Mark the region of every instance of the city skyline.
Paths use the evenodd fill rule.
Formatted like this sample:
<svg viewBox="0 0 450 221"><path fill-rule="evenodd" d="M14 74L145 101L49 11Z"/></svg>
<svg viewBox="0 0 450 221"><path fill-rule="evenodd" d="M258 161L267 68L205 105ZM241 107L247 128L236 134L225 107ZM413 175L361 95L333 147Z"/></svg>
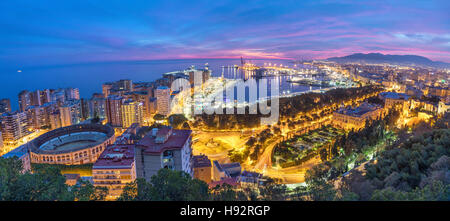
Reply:
<svg viewBox="0 0 450 221"><path fill-rule="evenodd" d="M121 2L110 2L82 3L47 1L45 5L41 2L0 2L2 26L0 38L4 44L0 47L2 52L0 66L18 69L29 66L69 64L88 62L139 60L215 58L237 58L241 56L253 58L304 59L319 59L350 54L359 52L364 53L377 52L387 54L412 54L424 56L434 60L450 62L450 24L447 13L450 5L447 1L394 1L371 2L367 1L327 1L282 2L284 3L254 1L242 3L231 1L216 3L198 1L194 3L176 2L150 2L142 1L132 4Z"/></svg>

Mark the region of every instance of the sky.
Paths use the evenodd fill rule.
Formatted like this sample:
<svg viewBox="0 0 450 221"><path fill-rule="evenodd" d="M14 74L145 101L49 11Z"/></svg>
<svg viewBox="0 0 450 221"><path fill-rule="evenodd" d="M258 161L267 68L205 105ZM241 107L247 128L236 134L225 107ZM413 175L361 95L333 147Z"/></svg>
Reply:
<svg viewBox="0 0 450 221"><path fill-rule="evenodd" d="M251 1L235 0L206 1L106 0L27 0L16 0L12 1L0 1L0 66L13 67L70 64L91 62L166 59L221 58L238 58L242 56L248 58L318 59L355 53L377 52L387 54L412 54L424 56L434 60L450 62L450 1L444 0L415 1L409 0L384 1L316 0Z"/></svg>

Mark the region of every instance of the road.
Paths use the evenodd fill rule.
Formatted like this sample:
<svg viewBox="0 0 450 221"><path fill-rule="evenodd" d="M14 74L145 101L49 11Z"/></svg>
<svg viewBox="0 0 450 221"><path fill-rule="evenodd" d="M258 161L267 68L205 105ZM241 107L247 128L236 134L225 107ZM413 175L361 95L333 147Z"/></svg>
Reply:
<svg viewBox="0 0 450 221"><path fill-rule="evenodd" d="M275 141L273 142L265 148L264 152L261 154L258 160L253 169L257 171L262 171L267 168L272 168L272 153L276 144L280 143L283 139L285 137L280 137Z"/></svg>
<svg viewBox="0 0 450 221"><path fill-rule="evenodd" d="M32 140L49 131L50 130L40 129L42 130L37 130L30 134L20 139L16 144L12 145L5 145L2 150L1 149L0 156L1 156L13 150L22 145L27 143Z"/></svg>
<svg viewBox="0 0 450 221"><path fill-rule="evenodd" d="M221 163L229 163L228 154L230 150L245 146L245 141L246 143L251 134L246 133L241 131L204 131L196 130L193 135L193 141L194 141L192 146L194 155L205 154L211 161L217 160Z"/></svg>
<svg viewBox="0 0 450 221"><path fill-rule="evenodd" d="M266 147L264 151L260 156L257 162L253 168L254 170L263 174L270 177L279 179L283 183L287 184L292 183L299 183L304 182L304 177L307 170L320 163L321 161L318 156L300 165L286 168L273 167L272 162L272 154L275 147L278 143L282 142L284 137L280 137L272 142ZM331 122L330 117L324 117L319 121L303 128L298 129L295 131L300 131L301 133L305 133L311 130L316 129Z"/></svg>
<svg viewBox="0 0 450 221"><path fill-rule="evenodd" d="M313 158L306 162L300 165L286 168L268 168L264 171L264 175L274 178L279 179L281 183L286 184L288 184L301 183L305 181L305 177L306 171L310 169L321 162L320 158L318 156L314 158Z"/></svg>

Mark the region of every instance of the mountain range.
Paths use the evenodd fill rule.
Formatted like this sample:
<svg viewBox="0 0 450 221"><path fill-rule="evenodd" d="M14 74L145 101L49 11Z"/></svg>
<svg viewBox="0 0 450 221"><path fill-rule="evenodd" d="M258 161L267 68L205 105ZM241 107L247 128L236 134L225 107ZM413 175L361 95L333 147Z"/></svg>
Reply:
<svg viewBox="0 0 450 221"><path fill-rule="evenodd" d="M423 66L437 68L450 68L450 63L448 63L437 61L433 61L425 57L416 55L393 55L377 53L370 53L366 54L362 53L357 53L346 56L340 57L332 57L325 60L332 61L340 63L344 63L361 62L371 64L377 64L386 63L400 65L406 65Z"/></svg>

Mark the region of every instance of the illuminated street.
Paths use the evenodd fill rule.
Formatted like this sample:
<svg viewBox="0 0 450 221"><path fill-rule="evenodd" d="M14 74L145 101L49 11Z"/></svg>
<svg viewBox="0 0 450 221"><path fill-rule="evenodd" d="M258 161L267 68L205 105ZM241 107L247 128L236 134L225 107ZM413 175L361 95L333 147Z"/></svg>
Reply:
<svg viewBox="0 0 450 221"><path fill-rule="evenodd" d="M13 145L8 145L6 144L3 148L1 153L0 154L1 155L2 155L22 145L27 143L28 142L45 133L49 131L48 130L40 129L42 130L38 130L24 137L15 144Z"/></svg>

